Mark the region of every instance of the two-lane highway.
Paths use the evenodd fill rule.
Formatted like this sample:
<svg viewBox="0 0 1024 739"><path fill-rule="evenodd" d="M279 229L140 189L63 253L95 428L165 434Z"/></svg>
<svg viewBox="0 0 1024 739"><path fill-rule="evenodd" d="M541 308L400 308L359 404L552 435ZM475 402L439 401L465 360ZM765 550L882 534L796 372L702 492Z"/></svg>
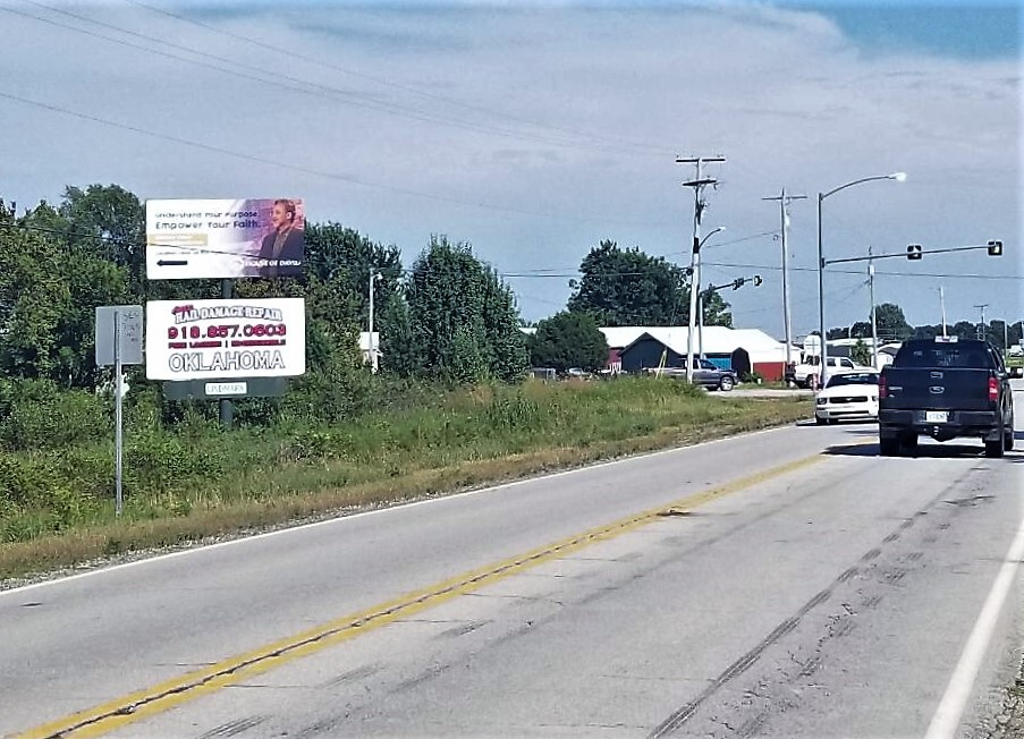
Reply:
<svg viewBox="0 0 1024 739"><path fill-rule="evenodd" d="M1024 452L987 460L979 443L922 443L917 458L880 458L875 427L867 423L826 428L803 424L431 501L342 519L0 593L0 733L48 736L77 727L77 734L140 737L450 735L941 737L975 726L994 711L999 687L1012 683L1021 660L1020 561Z"/></svg>

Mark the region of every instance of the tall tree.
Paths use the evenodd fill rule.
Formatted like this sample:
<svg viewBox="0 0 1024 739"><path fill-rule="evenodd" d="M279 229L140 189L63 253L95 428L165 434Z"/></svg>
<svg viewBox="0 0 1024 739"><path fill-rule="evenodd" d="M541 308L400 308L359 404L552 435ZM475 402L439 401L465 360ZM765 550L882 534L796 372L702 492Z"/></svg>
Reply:
<svg viewBox="0 0 1024 739"><path fill-rule="evenodd" d="M489 375L505 381L513 381L525 375L527 361L525 340L519 328L519 315L510 289L499 281L496 273L477 260L468 244L453 244L443 236L432 238L429 246L415 262L407 288L408 311L414 352L422 364L422 371L461 382L470 382Z"/></svg>
<svg viewBox="0 0 1024 739"><path fill-rule="evenodd" d="M870 321L857 321L851 327L849 333L850 338L855 338L862 339L871 337L872 333L872 327Z"/></svg>
<svg viewBox="0 0 1024 739"><path fill-rule="evenodd" d="M74 186L67 186L58 212L66 224L65 232L68 243L96 257L104 258L128 271L133 292L141 296L145 291L145 211L143 205L135 194L115 184L107 185L91 184L84 190Z"/></svg>
<svg viewBox="0 0 1024 739"><path fill-rule="evenodd" d="M581 278L578 283L570 283L575 289L568 302L568 309L573 312L585 312L591 314L600 326L650 325L655 326L671 325L687 321L689 290L684 270L659 257L653 257L640 251L639 247L622 249L614 241L604 240L585 257L580 266Z"/></svg>
<svg viewBox="0 0 1024 739"><path fill-rule="evenodd" d="M533 366L554 368L557 372L563 372L571 367L579 367L588 371L595 371L606 366L610 349L604 336L591 314L563 311L538 323L537 329L528 342Z"/></svg>
<svg viewBox="0 0 1024 739"><path fill-rule="evenodd" d="M903 311L898 305L891 303L883 303L875 307L877 331L880 341L902 341L910 337L913 333L913 329L906 320Z"/></svg>
<svg viewBox="0 0 1024 739"><path fill-rule="evenodd" d="M305 237L306 262L305 271L307 276L335 286L349 299L350 320L363 326L367 325L371 269L382 276L374 286L375 301L383 305L398 288L403 273L400 252L396 246L384 246L371 240L352 229L333 222L307 225Z"/></svg>

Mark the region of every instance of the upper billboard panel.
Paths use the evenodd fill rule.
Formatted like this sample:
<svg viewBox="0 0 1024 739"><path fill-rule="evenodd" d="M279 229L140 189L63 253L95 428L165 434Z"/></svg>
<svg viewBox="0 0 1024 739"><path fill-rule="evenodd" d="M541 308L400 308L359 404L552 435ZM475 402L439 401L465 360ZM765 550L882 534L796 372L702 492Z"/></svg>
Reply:
<svg viewBox="0 0 1024 739"><path fill-rule="evenodd" d="M146 202L147 279L187 279L295 276L301 274L304 257L304 209L302 199L276 199L224 200L150 200Z"/></svg>

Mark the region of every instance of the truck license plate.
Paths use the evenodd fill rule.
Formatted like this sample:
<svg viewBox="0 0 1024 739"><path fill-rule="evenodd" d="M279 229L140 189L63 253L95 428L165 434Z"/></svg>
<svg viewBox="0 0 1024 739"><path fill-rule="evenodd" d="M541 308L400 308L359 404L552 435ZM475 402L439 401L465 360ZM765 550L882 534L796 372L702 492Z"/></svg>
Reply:
<svg viewBox="0 0 1024 739"><path fill-rule="evenodd" d="M926 411L925 416L925 423L946 423L948 419L948 413L945 411Z"/></svg>

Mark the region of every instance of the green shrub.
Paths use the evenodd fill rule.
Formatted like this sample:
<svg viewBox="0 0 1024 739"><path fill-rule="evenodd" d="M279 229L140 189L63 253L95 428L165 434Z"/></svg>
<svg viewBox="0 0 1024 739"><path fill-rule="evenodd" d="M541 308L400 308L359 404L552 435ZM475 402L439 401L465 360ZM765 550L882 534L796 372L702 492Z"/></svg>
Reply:
<svg viewBox="0 0 1024 739"><path fill-rule="evenodd" d="M51 380L17 380L5 384L0 393L0 445L10 450L64 449L75 445L95 442L99 438L113 438L113 426L107 402L93 393L80 390L60 390Z"/></svg>
<svg viewBox="0 0 1024 739"><path fill-rule="evenodd" d="M165 432L135 436L126 443L124 462L124 487L126 494L149 495L184 492L194 485L209 484L222 474L225 463L220 447L211 439L194 440L190 443L180 437Z"/></svg>

